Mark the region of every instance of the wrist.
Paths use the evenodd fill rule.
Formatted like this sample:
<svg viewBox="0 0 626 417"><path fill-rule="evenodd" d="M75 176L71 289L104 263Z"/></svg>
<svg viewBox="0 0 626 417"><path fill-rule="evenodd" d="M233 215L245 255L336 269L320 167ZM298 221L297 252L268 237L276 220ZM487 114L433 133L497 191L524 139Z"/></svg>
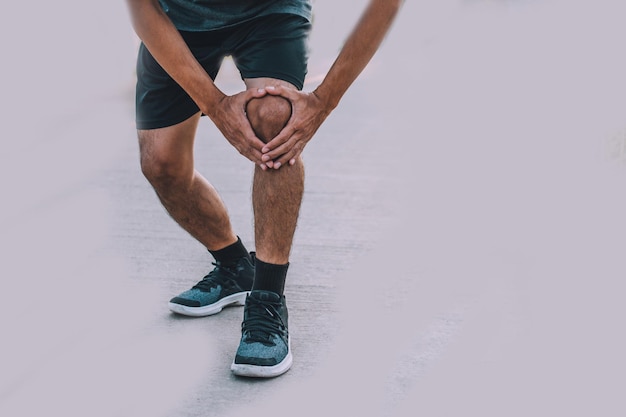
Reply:
<svg viewBox="0 0 626 417"><path fill-rule="evenodd" d="M200 97L195 100L202 113L210 117L214 114L219 106L219 103L227 96L216 87L213 84L210 89L202 91Z"/></svg>
<svg viewBox="0 0 626 417"><path fill-rule="evenodd" d="M329 113L335 109L339 105L340 97L332 94L325 89L323 85L321 85L313 91L313 94L319 99L327 113Z"/></svg>

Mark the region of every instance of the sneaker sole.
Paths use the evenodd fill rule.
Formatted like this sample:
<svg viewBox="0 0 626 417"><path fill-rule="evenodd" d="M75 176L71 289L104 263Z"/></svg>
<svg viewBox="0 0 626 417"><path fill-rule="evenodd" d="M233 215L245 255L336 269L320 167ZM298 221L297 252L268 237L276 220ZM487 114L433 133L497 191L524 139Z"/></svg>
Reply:
<svg viewBox="0 0 626 417"><path fill-rule="evenodd" d="M196 317L201 317L213 315L221 312L224 307L233 306L244 306L246 298L250 291L246 291L230 295L221 299L214 303L206 306L196 307L192 307L170 302L167 304L170 310L175 313L187 316Z"/></svg>
<svg viewBox="0 0 626 417"><path fill-rule="evenodd" d="M270 378L279 376L287 372L292 365L293 360L290 348L286 357L279 363L272 366L263 366L247 364L238 364L233 362L231 365L231 370L236 376L259 378Z"/></svg>

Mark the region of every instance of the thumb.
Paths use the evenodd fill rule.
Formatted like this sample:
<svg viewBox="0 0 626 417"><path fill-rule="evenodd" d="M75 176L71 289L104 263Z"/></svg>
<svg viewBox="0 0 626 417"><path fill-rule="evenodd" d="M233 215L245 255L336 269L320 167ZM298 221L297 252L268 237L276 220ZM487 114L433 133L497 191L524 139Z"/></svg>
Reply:
<svg viewBox="0 0 626 417"><path fill-rule="evenodd" d="M264 87L265 93L275 96L281 96L291 101L297 94L297 90L291 88L287 88L280 85L276 86L268 86Z"/></svg>
<svg viewBox="0 0 626 417"><path fill-rule="evenodd" d="M252 88L248 90L248 96L250 99L253 98L259 98L264 96L267 95L267 92L265 88Z"/></svg>

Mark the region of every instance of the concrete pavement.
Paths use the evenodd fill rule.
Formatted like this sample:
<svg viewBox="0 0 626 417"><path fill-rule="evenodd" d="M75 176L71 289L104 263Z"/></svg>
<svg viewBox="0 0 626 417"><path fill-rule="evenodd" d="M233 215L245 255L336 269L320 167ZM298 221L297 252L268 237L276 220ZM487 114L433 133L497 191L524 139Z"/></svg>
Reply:
<svg viewBox="0 0 626 417"><path fill-rule="evenodd" d="M42 88L46 111L37 119L18 111L7 123L14 138L3 155L2 268L0 415L14 416L55 415L123 416L356 415L372 416L447 415L622 415L625 410L620 396L625 368L623 319L625 209L623 153L618 150L626 129L623 43L622 4L607 0L588 5L559 2L408 2L383 48L306 150L307 187L286 288L295 365L284 377L263 381L234 378L228 369L238 342L242 308L229 308L213 318L187 319L168 313L166 300L197 281L210 267L210 256L169 219L139 171L132 111L132 40L124 8L112 5L89 11L91 25L100 29L94 40L102 54L88 53L86 62L108 63L99 72L104 84L67 90L65 101L58 99L62 84L83 80L88 66L76 52L84 44L64 31L47 39L73 67L52 67L38 78L9 73L16 80L3 107L10 110L33 104L23 98L24 84ZM205 119L197 139L197 168L212 181L226 202L239 236L253 250L250 192L252 169ZM312 89L336 52L358 8L317 2L316 31L312 40L311 83ZM242 88L236 74L227 65L217 82L227 92ZM16 51L27 75L37 61ZM87 23L70 21L68 28L87 31Z"/></svg>

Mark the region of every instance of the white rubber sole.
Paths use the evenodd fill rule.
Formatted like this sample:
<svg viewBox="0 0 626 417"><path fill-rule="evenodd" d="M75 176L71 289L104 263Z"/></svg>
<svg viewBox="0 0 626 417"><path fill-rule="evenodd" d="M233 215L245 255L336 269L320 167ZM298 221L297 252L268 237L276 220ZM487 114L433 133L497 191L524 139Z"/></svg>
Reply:
<svg viewBox="0 0 626 417"><path fill-rule="evenodd" d="M292 365L293 359L291 352L290 345L289 350L287 355L281 362L273 366L263 366L244 364L236 364L234 361L231 365L231 370L236 376L259 378L270 378L279 376L287 372Z"/></svg>
<svg viewBox="0 0 626 417"><path fill-rule="evenodd" d="M197 307L191 307L169 302L168 306L171 311L179 314L194 317L200 317L213 315L221 312L224 307L231 306L244 306L246 298L250 291L246 291L230 295L225 297L213 304L207 306Z"/></svg>

